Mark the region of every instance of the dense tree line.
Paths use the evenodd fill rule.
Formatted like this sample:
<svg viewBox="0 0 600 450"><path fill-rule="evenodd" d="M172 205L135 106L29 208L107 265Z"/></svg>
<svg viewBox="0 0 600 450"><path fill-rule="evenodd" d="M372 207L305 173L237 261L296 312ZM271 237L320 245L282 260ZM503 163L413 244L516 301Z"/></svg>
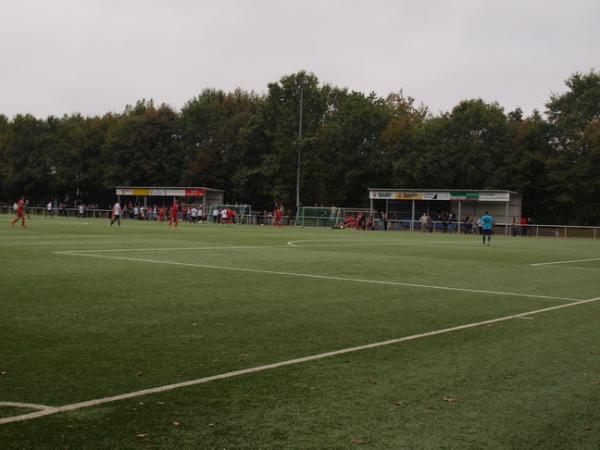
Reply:
<svg viewBox="0 0 600 450"><path fill-rule="evenodd" d="M230 92L208 89L186 103L180 111L142 99L120 113L110 113L100 117L85 117L77 114L41 119L28 115L0 116L0 153L1 201L10 202L22 194L41 205L52 198L62 201L108 204L117 185L170 185L205 186L225 189L228 201L249 203L259 208L268 207L277 200L289 206L295 205L297 154L302 154L301 189L303 204L367 205L367 187L486 189L509 189L523 193L525 213L540 221L599 225L600 212L600 72L573 74L566 82L565 93L551 95L543 113L536 111L526 118L520 109L507 112L498 104L475 99L462 101L449 112L433 114L400 91L385 98L320 83L315 75L299 71L270 84L264 96L241 90ZM303 108L302 139L298 139L300 94Z"/></svg>

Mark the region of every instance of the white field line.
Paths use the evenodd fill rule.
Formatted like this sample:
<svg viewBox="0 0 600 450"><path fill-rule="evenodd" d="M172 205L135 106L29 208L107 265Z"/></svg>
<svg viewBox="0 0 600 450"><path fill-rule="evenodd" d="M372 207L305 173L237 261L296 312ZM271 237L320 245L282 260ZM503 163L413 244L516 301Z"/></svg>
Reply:
<svg viewBox="0 0 600 450"><path fill-rule="evenodd" d="M319 239L317 240L304 240L288 241L286 245L231 246L213 246L191 247L152 248L138 248L116 249L102 249L80 250L75 250L55 251L54 254L90 253L132 252L175 251L210 250L248 249L275 248L298 247L329 246L341 246L338 244L320 244L298 245L302 243L321 242L349 242L353 244L358 243L372 245L387 245L395 244L399 245L412 244L409 242L387 241L368 242L351 239L335 239L327 240ZM441 243L451 243L453 242L435 241L428 244ZM473 243L471 242L463 242L466 243Z"/></svg>
<svg viewBox="0 0 600 450"><path fill-rule="evenodd" d="M53 252L55 254L78 254L95 253L128 252L140 252L179 251L202 250L217 250L240 249L249 249L272 248L286 248L286 245L262 245L258 246L216 246L194 247L155 248L139 248L117 249L79 250L57 251Z"/></svg>
<svg viewBox="0 0 600 450"><path fill-rule="evenodd" d="M79 256L127 261L142 262L158 264L200 268L215 270L233 271L255 273L293 277L327 280L384 285L399 286L428 289L441 290L494 295L541 299L546 299L577 302L582 299L542 295L499 291L472 289L401 282L332 276L313 274L256 269L188 263L119 256L96 255L88 253L60 252L54 252L57 254L71 256Z"/></svg>
<svg viewBox="0 0 600 450"><path fill-rule="evenodd" d="M573 263L591 261L595 261L600 260L600 256L595 258L591 258L575 260L567 260L548 262L530 264L530 266L536 266L555 265Z"/></svg>
<svg viewBox="0 0 600 450"><path fill-rule="evenodd" d="M0 407L6 407L25 408L30 409L43 410L52 409L53 407L45 405L35 404L31 403L11 402L0 402Z"/></svg>
<svg viewBox="0 0 600 450"><path fill-rule="evenodd" d="M525 317L546 312L593 302L600 300L600 297L580 301L531 311L473 323L427 332L390 340L353 347L338 350L245 369L238 370L188 381L165 385L98 399L75 403L17 416L8 417L0 419L0 425L9 423L25 421L59 413L77 410L122 400L160 393L235 377L322 359L359 351L381 347L462 330Z"/></svg>
<svg viewBox="0 0 600 450"><path fill-rule="evenodd" d="M363 241L356 239L318 239L313 240L298 240L288 241L287 245L291 247L312 247L316 246L321 247L338 247L347 245L345 244L330 244L327 242L342 242L356 244L365 244L371 246L382 246L399 245L406 246L410 245L439 244L450 244L469 245L476 244L481 245L481 241L409 241L388 240L368 241ZM302 243L311 243L314 242L326 242L323 244L316 244L302 245Z"/></svg>
<svg viewBox="0 0 600 450"><path fill-rule="evenodd" d="M31 221L37 224L38 223L43 222L44 225L61 225L59 226L68 225L89 225L89 223L66 219L67 220L61 219L56 219L56 221L52 219L43 219L41 220L37 218L33 218L35 219L28 219Z"/></svg>
<svg viewBox="0 0 600 450"><path fill-rule="evenodd" d="M356 239L316 239L312 240L297 240L289 241L287 242L287 246L294 247L301 247L300 243L325 242L350 242L354 243L361 242L366 242L364 241L360 241ZM324 244L328 246L332 244Z"/></svg>

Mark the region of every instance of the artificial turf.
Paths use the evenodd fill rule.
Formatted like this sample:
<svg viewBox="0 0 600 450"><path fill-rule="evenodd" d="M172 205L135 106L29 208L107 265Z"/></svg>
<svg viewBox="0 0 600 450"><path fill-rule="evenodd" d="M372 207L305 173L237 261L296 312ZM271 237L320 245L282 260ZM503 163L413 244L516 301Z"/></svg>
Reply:
<svg viewBox="0 0 600 450"><path fill-rule="evenodd" d="M527 312L600 296L600 259L549 266L530 266L538 262L600 258L600 240L494 237L491 246L483 246L477 236L248 226L182 225L177 231L157 223L125 221L122 227L109 227L106 221L34 218L27 229L11 229L8 216L0 216L7 225L0 229L2 312L0 316L0 401L60 406L287 360ZM512 320L207 383L0 426L2 448L424 448L600 448L600 305L597 301ZM32 410L0 407L0 418L24 414Z"/></svg>

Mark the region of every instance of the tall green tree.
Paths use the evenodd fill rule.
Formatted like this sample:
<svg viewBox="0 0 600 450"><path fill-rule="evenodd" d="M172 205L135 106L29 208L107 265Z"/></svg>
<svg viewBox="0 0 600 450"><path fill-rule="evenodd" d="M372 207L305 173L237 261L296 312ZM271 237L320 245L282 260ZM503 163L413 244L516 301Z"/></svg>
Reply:
<svg viewBox="0 0 600 450"><path fill-rule="evenodd" d="M368 201L366 194L369 187L388 185L390 180L390 160L382 141L382 135L387 128L392 116L385 100L373 93L366 95L359 92L350 92L345 89L334 89L331 95L330 107L325 119L319 141L322 153L326 194L323 203L339 205L366 205Z"/></svg>
<svg viewBox="0 0 600 450"><path fill-rule="evenodd" d="M600 206L600 192L594 179L594 172L597 172L600 166L594 166L596 159L595 131L600 117L600 73L593 71L583 74L577 72L566 81L567 91L561 94L552 95L546 106L548 119L550 126L550 143L554 151L550 177L555 195L554 200L557 206L556 217L563 221L583 223L597 223L597 210Z"/></svg>
<svg viewBox="0 0 600 450"><path fill-rule="evenodd" d="M244 151L255 164L250 172L253 179L261 185L254 187L250 187L250 191L264 194L258 201L263 207L272 206L273 201L281 202L287 207L294 206L296 201L296 187L298 152L301 152L301 200L303 204L312 204L315 200L315 195L312 191L321 174L315 172L318 162L315 158L315 140L327 110L327 96L328 86L320 86L317 77L310 73L300 72L282 77L278 82L268 84L268 92L244 133ZM299 139L300 100L302 94L302 139Z"/></svg>
<svg viewBox="0 0 600 450"><path fill-rule="evenodd" d="M488 104L478 99L461 101L452 111L430 119L417 129L414 149L407 154L397 178L406 186L430 188L495 189L505 188L510 178L506 164L509 158L511 141L507 117L501 107L495 103Z"/></svg>
<svg viewBox="0 0 600 450"><path fill-rule="evenodd" d="M207 89L198 96L186 103L182 110L180 120L181 138L186 152L186 165L181 183L192 185L202 185L224 189L229 197L242 201L251 201L245 194L247 181L244 170L251 161L247 160L247 152L240 142L240 135L257 109L260 99L254 94L238 89L230 94L220 90Z"/></svg>
<svg viewBox="0 0 600 450"><path fill-rule="evenodd" d="M52 170L50 156L50 150L55 139L54 129L55 119L51 118L47 121L39 120L31 115L16 115L5 129L3 141L4 151L4 164L2 184L3 190L9 201L19 196L24 195L31 199L45 198L52 188Z"/></svg>
<svg viewBox="0 0 600 450"><path fill-rule="evenodd" d="M141 100L133 107L128 107L124 113L116 119L115 124L108 129L106 140L102 149L102 159L107 162L106 186L123 185L159 185L163 186L178 185L183 173L185 165L185 157L179 136L178 121L178 114L167 105L154 106L153 102Z"/></svg>

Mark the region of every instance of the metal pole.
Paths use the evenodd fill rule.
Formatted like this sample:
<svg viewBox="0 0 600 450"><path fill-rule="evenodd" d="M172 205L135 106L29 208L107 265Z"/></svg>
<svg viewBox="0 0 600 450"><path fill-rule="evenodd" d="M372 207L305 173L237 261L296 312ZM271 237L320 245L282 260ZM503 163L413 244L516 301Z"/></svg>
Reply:
<svg viewBox="0 0 600 450"><path fill-rule="evenodd" d="M505 234L506 236L509 234L508 231L509 223L508 225L509 207L509 203L507 202L505 206Z"/></svg>
<svg viewBox="0 0 600 450"><path fill-rule="evenodd" d="M299 120L298 137L297 167L296 197L296 207L299 208L300 206L300 182L301 160L301 151L302 129L302 124L303 102L303 85L301 84L299 85L300 91Z"/></svg>
<svg viewBox="0 0 600 450"><path fill-rule="evenodd" d="M459 233L460 235L461 229L461 217L462 213L461 208L461 202L462 201L458 200L458 211L457 222L458 222L457 226L458 228L457 233Z"/></svg>
<svg viewBox="0 0 600 450"><path fill-rule="evenodd" d="M415 201L413 198L412 202L411 221L410 227L410 231L414 231L415 213Z"/></svg>

